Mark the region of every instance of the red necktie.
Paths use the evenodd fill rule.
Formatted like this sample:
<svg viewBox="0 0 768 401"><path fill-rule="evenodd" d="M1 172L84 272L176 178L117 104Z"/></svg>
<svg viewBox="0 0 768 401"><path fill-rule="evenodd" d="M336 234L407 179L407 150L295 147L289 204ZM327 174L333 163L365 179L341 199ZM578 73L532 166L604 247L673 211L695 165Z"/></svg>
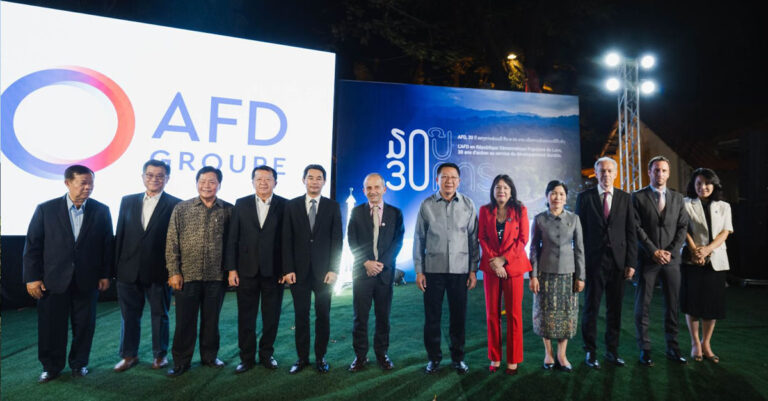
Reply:
<svg viewBox="0 0 768 401"><path fill-rule="evenodd" d="M608 193L607 191L603 193L603 208L604 218L607 220L609 216L610 212L608 200L609 191Z"/></svg>

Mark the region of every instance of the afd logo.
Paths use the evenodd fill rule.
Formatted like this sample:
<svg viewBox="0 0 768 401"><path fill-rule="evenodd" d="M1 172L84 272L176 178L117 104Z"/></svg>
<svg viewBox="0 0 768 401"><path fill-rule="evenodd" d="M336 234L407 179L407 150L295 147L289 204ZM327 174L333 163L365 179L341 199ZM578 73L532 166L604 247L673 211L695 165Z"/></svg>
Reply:
<svg viewBox="0 0 768 401"><path fill-rule="evenodd" d="M59 179L68 165L82 164L97 172L114 163L124 154L132 141L135 129L135 117L132 105L126 94L114 81L99 72L83 67L62 67L34 72L17 80L4 91L0 99L0 142L2 151L10 161L30 174L49 179ZM113 105L117 116L117 127L113 138L106 148L94 155L80 160L68 160L51 156L46 160L37 157L24 148L15 130L14 117L21 102L33 92L50 85L91 86L105 95ZM248 101L247 145L269 147L282 140L286 136L288 122L284 111L276 105L266 102ZM177 91L150 138L161 141L166 133L186 134L191 142L197 142L201 140L182 94ZM208 143L217 143L219 127L225 125L238 126L238 119L222 116L221 106L243 106L243 100L212 96L210 102L210 113ZM260 110L273 113L277 117L279 128L269 138L257 133L257 116ZM179 154L179 170L187 166L192 170L193 153L181 150ZM222 156L215 151L199 158L204 164L211 159L218 162L217 168L221 168L226 155ZM151 153L153 158L159 154L169 155L166 150L158 149ZM266 164L266 158L255 156L254 163ZM176 115L181 117L182 124L176 125L171 122ZM276 169L283 158L274 158L274 164ZM235 172L234 163L231 159L230 164Z"/></svg>
<svg viewBox="0 0 768 401"><path fill-rule="evenodd" d="M103 169L118 160L128 147L134 135L135 117L132 105L124 91L112 80L99 72L83 67L63 67L34 72L17 80L5 90L0 98L0 142L2 151L8 159L20 168L32 174L43 178L60 179L66 167L72 164L83 164L95 171ZM92 156L79 160L67 160L63 159L43 160L31 154L20 142L14 128L14 117L21 102L30 94L44 87L52 85L84 85L93 87L103 93L114 106L117 117L117 128L113 139L102 151Z"/></svg>

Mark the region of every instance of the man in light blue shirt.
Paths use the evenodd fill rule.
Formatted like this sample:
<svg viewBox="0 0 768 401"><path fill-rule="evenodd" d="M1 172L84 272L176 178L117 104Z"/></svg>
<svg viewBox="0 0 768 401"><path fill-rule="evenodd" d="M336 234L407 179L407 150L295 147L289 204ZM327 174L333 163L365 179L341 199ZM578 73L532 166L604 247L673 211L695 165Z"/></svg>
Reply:
<svg viewBox="0 0 768 401"><path fill-rule="evenodd" d="M460 375L469 371L464 359L465 327L466 320L467 290L476 286L476 273L480 259L478 240L478 220L473 200L457 192L460 181L460 169L455 163L443 163L437 168L439 191L422 202L417 219L414 236L413 256L417 285L424 293L425 316L424 339L429 361L425 370L430 374L438 371L442 355L440 347L441 337L441 314L444 295L447 291L450 315L450 345L452 366Z"/></svg>
<svg viewBox="0 0 768 401"><path fill-rule="evenodd" d="M90 372L87 367L95 328L96 306L99 291L108 289L112 275L113 259L113 238L112 221L109 208L96 200L90 198L94 185L94 173L89 167L74 164L65 170L64 175L67 194L42 203L37 206L31 220L25 241L23 261L23 277L29 294L37 300L38 322L38 358L44 368L37 381L44 383L57 379L68 361L73 377L85 376ZM67 342L70 320L72 338L69 354L67 358Z"/></svg>
<svg viewBox="0 0 768 401"><path fill-rule="evenodd" d="M87 199L83 200L79 207L72 201L68 195L65 197L68 208L70 221L72 228L73 234L76 241L78 238L82 224Z"/></svg>

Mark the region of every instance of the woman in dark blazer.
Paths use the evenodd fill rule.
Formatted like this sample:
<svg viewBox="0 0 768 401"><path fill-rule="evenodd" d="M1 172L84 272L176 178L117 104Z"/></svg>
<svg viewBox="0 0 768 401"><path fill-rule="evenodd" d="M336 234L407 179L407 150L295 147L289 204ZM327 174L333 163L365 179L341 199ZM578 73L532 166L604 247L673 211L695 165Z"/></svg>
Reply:
<svg viewBox="0 0 768 401"><path fill-rule="evenodd" d="M490 192L490 202L479 209L479 240L482 250L482 256L480 268L483 272L483 279L485 295L488 339L488 356L491 361L489 371L496 372L501 364L501 341L500 308L503 295L507 318L507 366L505 373L512 375L517 373L518 364L523 360L522 306L524 274L532 269L525 252L525 246L528 240L529 223L526 209L518 199L516 189L512 179L507 175L499 175L494 178Z"/></svg>
<svg viewBox="0 0 768 401"><path fill-rule="evenodd" d="M534 293L533 312L533 329L536 334L542 337L545 348L544 370L555 368L569 373L573 368L566 357L567 340L575 335L577 327L578 305L578 292L583 291L585 276L585 264L582 229L578 215L564 209L567 196L567 186L561 181L554 180L549 182L545 191L548 202L548 210L540 213L534 218L532 239L530 249L530 259L533 269L530 275L529 288ZM557 340L557 356L553 357L551 339Z"/></svg>
<svg viewBox="0 0 768 401"><path fill-rule="evenodd" d="M729 265L725 241L729 234L733 232L730 204L721 200L722 187L719 178L712 169L699 168L692 173L684 203L685 209L689 216L689 225L681 270L681 309L686 315L692 346L691 356L696 362L705 358L715 363L719 363L719 357L713 353L710 342L716 321L725 317L725 281Z"/></svg>

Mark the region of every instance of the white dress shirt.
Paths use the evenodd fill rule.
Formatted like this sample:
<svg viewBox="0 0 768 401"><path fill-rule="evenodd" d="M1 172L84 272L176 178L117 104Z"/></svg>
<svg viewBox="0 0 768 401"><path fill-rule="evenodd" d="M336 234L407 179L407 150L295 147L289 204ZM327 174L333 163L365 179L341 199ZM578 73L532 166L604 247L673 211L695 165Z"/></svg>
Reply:
<svg viewBox="0 0 768 401"><path fill-rule="evenodd" d="M608 193L607 200L608 211L610 212L612 204L613 188L609 191L604 190L602 186L598 185L597 187L600 198L600 203L602 207L604 194L606 192Z"/></svg>
<svg viewBox="0 0 768 401"><path fill-rule="evenodd" d="M267 217L272 198L272 194L265 202L257 195L255 195L255 198L260 228L263 228L266 217Z"/></svg>
<svg viewBox="0 0 768 401"><path fill-rule="evenodd" d="M312 198L307 194L306 196L305 194L305 205L307 214L309 214L310 209L312 204L311 203L312 199L316 200L316 211L319 210L319 205L321 197L321 195L316 196L318 197Z"/></svg>
<svg viewBox="0 0 768 401"><path fill-rule="evenodd" d="M163 192L162 191L154 196L150 196L145 193L143 200L142 213L142 227L146 230L147 226Z"/></svg>

